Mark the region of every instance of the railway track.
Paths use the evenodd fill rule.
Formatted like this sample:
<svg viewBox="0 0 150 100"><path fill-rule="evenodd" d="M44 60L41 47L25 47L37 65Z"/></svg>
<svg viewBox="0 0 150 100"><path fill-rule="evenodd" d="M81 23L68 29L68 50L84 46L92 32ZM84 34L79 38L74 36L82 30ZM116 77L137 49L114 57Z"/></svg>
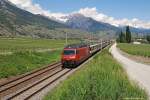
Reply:
<svg viewBox="0 0 150 100"><path fill-rule="evenodd" d="M39 69L27 74L21 76L15 79L9 81L2 84L0 84L0 89L1 87L16 81L30 75L45 69L50 68L48 67L61 63L59 62L55 62L57 63L53 63L49 65L46 67Z"/></svg>
<svg viewBox="0 0 150 100"><path fill-rule="evenodd" d="M0 99L3 99L8 96L8 95L13 93L17 91L18 90L22 89L24 87L28 86L29 84L33 84L37 81L41 79L43 77L50 73L54 72L56 69L56 71L60 69L61 69L61 64L62 63L59 62L51 64L46 67L39 69L30 73L24 75L12 80L7 82L0 85Z"/></svg>
<svg viewBox="0 0 150 100"><path fill-rule="evenodd" d="M47 86L51 85L53 83L68 73L73 69L61 69L53 73L38 81L31 85L30 85L27 87L9 96L3 99L12 100L29 100L33 96L40 92L44 89L48 87Z"/></svg>

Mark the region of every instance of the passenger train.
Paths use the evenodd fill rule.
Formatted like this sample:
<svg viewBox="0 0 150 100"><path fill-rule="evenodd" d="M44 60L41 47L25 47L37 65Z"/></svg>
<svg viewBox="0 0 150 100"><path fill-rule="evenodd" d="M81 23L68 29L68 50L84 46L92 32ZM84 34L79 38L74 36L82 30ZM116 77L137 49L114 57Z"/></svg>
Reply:
<svg viewBox="0 0 150 100"><path fill-rule="evenodd" d="M64 68L65 67L75 67L80 64L86 60L92 55L100 50L110 44L110 41L105 41L101 42L92 44L84 44L86 43L79 44L75 44L67 45L63 50L61 58L61 62Z"/></svg>

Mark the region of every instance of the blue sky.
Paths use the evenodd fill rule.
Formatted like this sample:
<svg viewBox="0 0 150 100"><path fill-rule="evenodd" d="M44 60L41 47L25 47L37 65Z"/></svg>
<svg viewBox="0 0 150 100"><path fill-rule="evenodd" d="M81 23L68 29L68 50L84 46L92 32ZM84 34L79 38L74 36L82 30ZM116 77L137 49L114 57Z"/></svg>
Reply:
<svg viewBox="0 0 150 100"><path fill-rule="evenodd" d="M96 7L98 11L105 14L109 16L113 16L115 18L129 18L127 19L137 18L143 20L150 20L150 0L33 0L34 3L37 3L41 5L41 7L52 12L56 12L69 13L74 11L78 11L81 8L90 7L88 8Z"/></svg>

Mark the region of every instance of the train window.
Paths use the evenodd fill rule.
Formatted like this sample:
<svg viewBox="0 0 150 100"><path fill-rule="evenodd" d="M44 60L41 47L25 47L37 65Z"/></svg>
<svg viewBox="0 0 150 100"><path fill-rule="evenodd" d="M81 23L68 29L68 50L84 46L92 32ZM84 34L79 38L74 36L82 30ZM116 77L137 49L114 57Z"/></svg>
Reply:
<svg viewBox="0 0 150 100"><path fill-rule="evenodd" d="M75 54L75 50L64 50L64 55L71 55Z"/></svg>

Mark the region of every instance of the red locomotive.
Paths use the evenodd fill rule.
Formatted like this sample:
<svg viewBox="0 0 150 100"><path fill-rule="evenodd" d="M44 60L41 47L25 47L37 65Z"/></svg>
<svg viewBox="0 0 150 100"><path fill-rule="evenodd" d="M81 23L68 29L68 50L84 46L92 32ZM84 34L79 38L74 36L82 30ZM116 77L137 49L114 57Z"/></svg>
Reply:
<svg viewBox="0 0 150 100"><path fill-rule="evenodd" d="M84 44L74 44L66 46L63 51L62 55L61 62L64 68L65 67L74 67L78 65L87 59L94 53L103 48L109 44L108 42L105 42L101 43L97 43L92 45Z"/></svg>

